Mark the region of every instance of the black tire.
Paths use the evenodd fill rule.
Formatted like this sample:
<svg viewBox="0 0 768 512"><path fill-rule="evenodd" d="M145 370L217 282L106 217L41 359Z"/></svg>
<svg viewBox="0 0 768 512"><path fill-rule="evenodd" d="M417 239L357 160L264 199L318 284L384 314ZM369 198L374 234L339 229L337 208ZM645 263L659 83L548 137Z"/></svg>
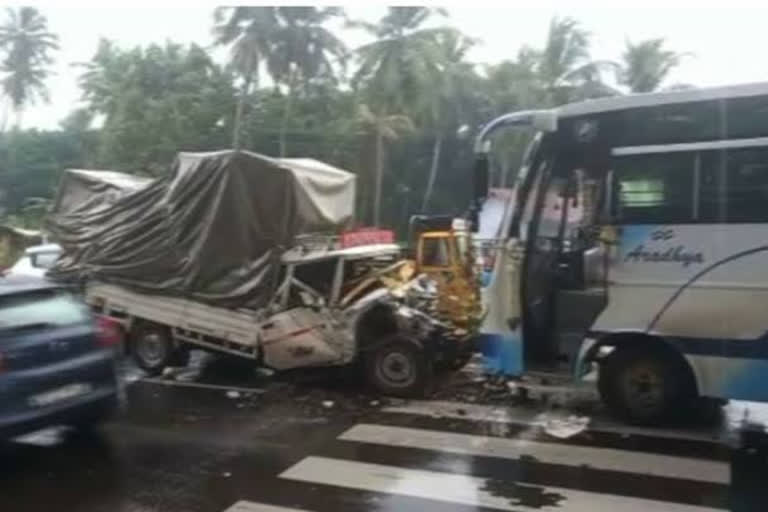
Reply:
<svg viewBox="0 0 768 512"><path fill-rule="evenodd" d="M612 414L625 421L634 424L652 426L658 426L679 418L687 405L694 399L696 394L695 385L690 370L685 362L680 356L660 348L634 347L617 348L601 362L598 383L598 388L602 399Z"/></svg>
<svg viewBox="0 0 768 512"><path fill-rule="evenodd" d="M135 363L150 376L155 376L161 374L164 368L174 364L174 358L178 357L178 352L175 348L168 329L163 326L151 323L142 323L133 328L131 339L131 353Z"/></svg>
<svg viewBox="0 0 768 512"><path fill-rule="evenodd" d="M397 336L393 336L374 343L366 354L365 361L365 369L368 382L381 394L400 397L420 397L426 394L432 382L433 368L423 349L415 343Z"/></svg>

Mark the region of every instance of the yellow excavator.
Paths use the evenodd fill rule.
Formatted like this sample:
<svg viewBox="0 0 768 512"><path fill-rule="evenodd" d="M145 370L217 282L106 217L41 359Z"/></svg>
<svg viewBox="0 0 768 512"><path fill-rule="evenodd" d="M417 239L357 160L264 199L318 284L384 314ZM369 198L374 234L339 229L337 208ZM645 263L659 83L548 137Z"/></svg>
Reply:
<svg viewBox="0 0 768 512"><path fill-rule="evenodd" d="M447 363L446 367L455 368L463 366L472 354L472 349L469 345L473 339L482 318L482 309L480 293L480 284L470 227L467 221L447 216L424 216L420 215L411 217L409 225L409 241L411 257L416 274L425 274L435 282L437 295L436 306L436 314L438 318L456 327L456 337L466 346L458 347L456 359Z"/></svg>

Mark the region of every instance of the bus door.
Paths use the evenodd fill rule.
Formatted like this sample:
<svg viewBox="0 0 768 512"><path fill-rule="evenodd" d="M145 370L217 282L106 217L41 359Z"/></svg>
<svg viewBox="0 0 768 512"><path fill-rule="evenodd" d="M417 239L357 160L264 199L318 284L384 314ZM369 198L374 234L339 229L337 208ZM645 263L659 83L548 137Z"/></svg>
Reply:
<svg viewBox="0 0 768 512"><path fill-rule="evenodd" d="M538 187L533 216L529 224L524 286L524 335L527 360L535 364L551 366L572 361L577 353L585 332L605 304L604 279L600 279L600 286L595 287L595 274L604 275L605 268L596 269L595 265L606 266L606 259L596 253L596 237L592 236L597 210L596 199L598 183L582 166L570 163L557 166L541 174L542 186Z"/></svg>
<svg viewBox="0 0 768 512"><path fill-rule="evenodd" d="M561 180L552 178L552 161L543 161L538 168L537 184L532 190L520 227L525 231L525 257L523 269L522 291L523 303L523 334L525 358L526 362L544 362L549 356L549 339L551 332L552 294L555 283L559 245L557 240L562 202L560 195Z"/></svg>

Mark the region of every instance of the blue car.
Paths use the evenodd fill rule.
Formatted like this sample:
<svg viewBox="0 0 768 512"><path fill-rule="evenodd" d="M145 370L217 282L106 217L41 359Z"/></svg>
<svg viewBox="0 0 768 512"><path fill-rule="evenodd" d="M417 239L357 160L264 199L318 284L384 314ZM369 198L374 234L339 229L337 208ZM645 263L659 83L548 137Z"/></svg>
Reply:
<svg viewBox="0 0 768 512"><path fill-rule="evenodd" d="M109 417L117 408L119 392L114 355L119 339L117 330L94 319L86 305L66 288L43 279L32 277L13 276L0 279L0 440L9 438L54 425L66 425L84 429Z"/></svg>

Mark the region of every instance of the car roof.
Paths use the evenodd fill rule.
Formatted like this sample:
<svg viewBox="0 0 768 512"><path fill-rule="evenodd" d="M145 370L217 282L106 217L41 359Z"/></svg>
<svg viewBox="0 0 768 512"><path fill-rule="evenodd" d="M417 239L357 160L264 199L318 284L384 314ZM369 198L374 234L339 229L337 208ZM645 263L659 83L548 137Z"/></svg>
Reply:
<svg viewBox="0 0 768 512"><path fill-rule="evenodd" d="M61 248L58 244L52 243L48 243L50 244L46 244L31 246L25 249L25 254L34 254L52 252L61 252Z"/></svg>
<svg viewBox="0 0 768 512"><path fill-rule="evenodd" d="M10 275L5 277L0 278L0 297L17 293L27 292L40 290L63 288L61 284L39 277L22 275Z"/></svg>

